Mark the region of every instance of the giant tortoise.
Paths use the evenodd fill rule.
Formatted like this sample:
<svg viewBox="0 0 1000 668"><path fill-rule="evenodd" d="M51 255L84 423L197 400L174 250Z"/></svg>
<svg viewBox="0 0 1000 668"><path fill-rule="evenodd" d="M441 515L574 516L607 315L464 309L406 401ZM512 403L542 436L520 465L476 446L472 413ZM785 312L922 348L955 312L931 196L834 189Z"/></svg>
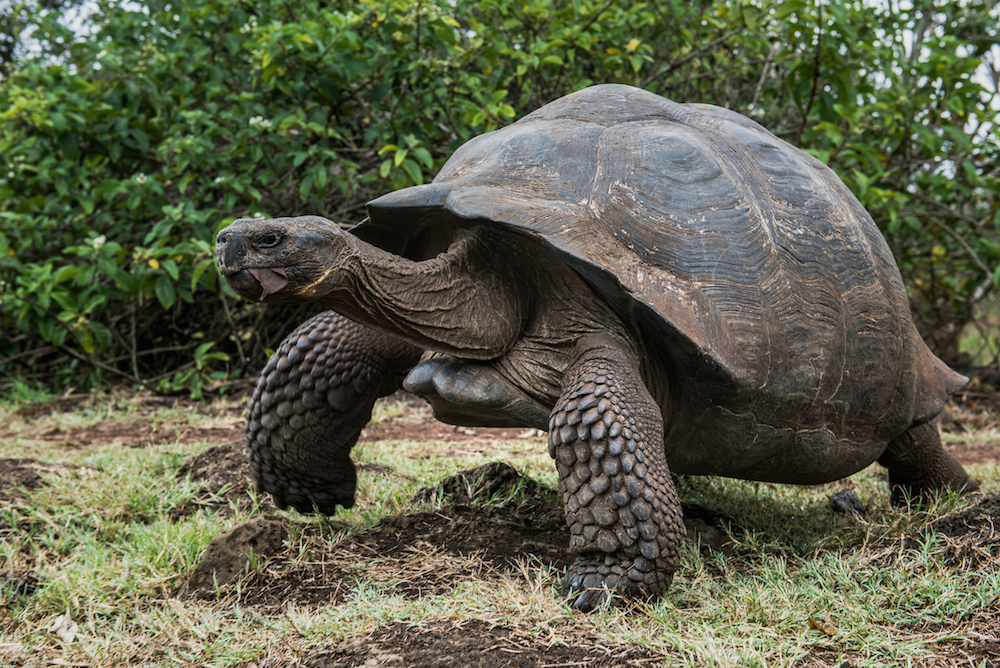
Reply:
<svg viewBox="0 0 1000 668"><path fill-rule="evenodd" d="M931 420L965 380L931 354L915 330L901 276L872 217L828 167L737 113L710 105L682 104L624 85L599 85L560 98L502 129L474 138L458 149L432 183L398 190L368 203L368 219L348 231L320 217L237 220L217 235L217 264L231 287L245 297L271 303L316 302L332 310L306 321L286 339L261 374L249 408L247 435L255 481L283 507L326 513L354 504L355 469L348 455L378 398L403 388L428 400L437 419L456 425L525 426L547 430L549 454L556 462L575 561L564 578L563 595L578 609L665 592L676 569L684 525L671 474L707 474L773 482L816 484L844 478L877 461L888 469L894 501L975 485L945 449Z"/></svg>

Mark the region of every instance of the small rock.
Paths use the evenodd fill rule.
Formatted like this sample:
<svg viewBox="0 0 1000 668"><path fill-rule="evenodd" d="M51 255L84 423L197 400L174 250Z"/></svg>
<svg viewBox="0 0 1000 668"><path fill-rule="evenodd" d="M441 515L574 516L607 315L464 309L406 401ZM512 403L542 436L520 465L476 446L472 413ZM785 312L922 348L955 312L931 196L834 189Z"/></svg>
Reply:
<svg viewBox="0 0 1000 668"><path fill-rule="evenodd" d="M831 508L835 513L842 514L851 514L858 517L864 517L866 513L863 503L860 499L853 491L845 490L833 495L830 502Z"/></svg>

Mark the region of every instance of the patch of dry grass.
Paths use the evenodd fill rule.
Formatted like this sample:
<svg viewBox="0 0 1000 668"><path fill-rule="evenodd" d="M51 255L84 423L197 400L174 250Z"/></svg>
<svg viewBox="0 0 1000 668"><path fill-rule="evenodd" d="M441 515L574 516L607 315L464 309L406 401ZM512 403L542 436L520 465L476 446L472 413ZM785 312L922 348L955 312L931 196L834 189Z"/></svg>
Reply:
<svg viewBox="0 0 1000 668"><path fill-rule="evenodd" d="M163 430L239 419L242 409L236 402L199 413L190 406L120 412L115 398L73 412L30 417L6 405L0 455L63 463L41 473L45 486L18 493L0 507L0 664L33 665L54 661L93 666L180 665L287 665L338 645L362 657L365 638L376 638L382 649L413 625L427 632L419 637L452 637L464 628L497 629L497 646L525 656L555 656L560 648L582 648L595 663L634 649L629 665L758 666L965 665L995 661L1000 643L1000 551L994 526L985 519L966 531L944 532L936 521L966 509L977 500L947 497L915 514L892 509L877 467L836 484L808 488L707 478L682 478L681 498L718 512L731 546L715 553L686 541L672 590L663 600L581 616L559 601L560 571L529 557L503 568L478 553L457 554L432 543L415 541L389 557L350 547L349 538L376 525L384 517L408 512L412 494L448 474L495 460L506 461L552 487L557 479L541 438L527 438L490 442L424 442L412 440L359 444L354 459L381 465L361 478L356 507L334 518L311 518L284 512L293 527L279 554L254 560L236 583L220 586L220 600L180 600L173 593L196 566L210 539L251 515L254 503L188 507L202 491L199 482L175 477L182 460L216 443L167 439L138 449L110 443L70 449L23 437L45 426L84 429L112 421L152 420ZM834 515L828 508L830 494L850 487L869 510L865 518ZM995 458L971 466L987 493L1000 491ZM1000 449L1000 435L993 431L948 438L975 440ZM380 421L405 418L398 405L383 405L375 412ZM312 585L315 596L298 595Z"/></svg>

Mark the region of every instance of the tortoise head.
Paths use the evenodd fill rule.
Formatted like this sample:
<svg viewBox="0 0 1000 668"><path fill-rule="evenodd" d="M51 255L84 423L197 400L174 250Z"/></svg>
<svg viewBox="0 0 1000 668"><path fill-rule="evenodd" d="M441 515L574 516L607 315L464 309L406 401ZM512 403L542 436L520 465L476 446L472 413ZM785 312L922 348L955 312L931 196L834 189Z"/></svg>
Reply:
<svg viewBox="0 0 1000 668"><path fill-rule="evenodd" d="M338 225L317 215L291 218L261 219L238 219L218 233L216 241L216 258L219 269L232 289L245 298L273 303L308 301L314 297L320 283L339 267L342 261L349 253L350 241Z"/></svg>

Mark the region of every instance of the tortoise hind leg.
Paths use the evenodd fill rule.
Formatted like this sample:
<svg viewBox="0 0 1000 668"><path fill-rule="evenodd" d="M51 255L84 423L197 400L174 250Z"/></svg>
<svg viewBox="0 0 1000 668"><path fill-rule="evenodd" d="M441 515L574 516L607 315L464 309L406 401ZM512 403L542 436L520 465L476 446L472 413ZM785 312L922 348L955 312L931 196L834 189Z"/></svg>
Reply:
<svg viewBox="0 0 1000 668"><path fill-rule="evenodd" d="M580 341L576 358L564 376L562 394L551 414L549 434L549 452L556 462L567 522L571 531L570 551L577 556L565 576L562 592L573 607L588 612L608 601L659 596L666 591L678 566L680 545L685 532L679 501L668 470L663 443L663 424L660 410L641 379L634 357L608 336L592 335Z"/></svg>
<svg viewBox="0 0 1000 668"><path fill-rule="evenodd" d="M935 491L950 490L972 492L978 490L979 484L971 479L954 456L944 450L937 426L929 422L911 428L890 442L885 451L877 461L888 469L892 506L906 505L911 500L919 500L927 497Z"/></svg>
<svg viewBox="0 0 1000 668"><path fill-rule="evenodd" d="M546 430L548 421L548 410L487 365L445 357L435 357L418 363L403 381L404 389L425 399L432 407L435 418L445 423L464 426L488 426L493 427L528 426Z"/></svg>
<svg viewBox="0 0 1000 668"><path fill-rule="evenodd" d="M354 504L356 474L349 453L370 417L375 400L399 389L404 373L417 362L422 351L407 343L370 330L330 310L307 320L286 338L264 368L252 396L247 413L247 442L256 487L271 494L279 508L291 506L303 513L317 511L333 515L338 504L348 508Z"/></svg>

